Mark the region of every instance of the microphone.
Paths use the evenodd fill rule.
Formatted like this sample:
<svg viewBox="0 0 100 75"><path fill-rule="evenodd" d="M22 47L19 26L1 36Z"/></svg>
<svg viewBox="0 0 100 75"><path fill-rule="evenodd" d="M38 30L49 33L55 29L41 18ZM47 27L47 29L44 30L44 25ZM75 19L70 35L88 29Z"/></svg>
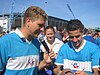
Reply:
<svg viewBox="0 0 100 75"><path fill-rule="evenodd" d="M49 52L49 48L46 43L44 39L44 37L40 37L39 39L42 44L46 50L47 52L48 54Z"/></svg>

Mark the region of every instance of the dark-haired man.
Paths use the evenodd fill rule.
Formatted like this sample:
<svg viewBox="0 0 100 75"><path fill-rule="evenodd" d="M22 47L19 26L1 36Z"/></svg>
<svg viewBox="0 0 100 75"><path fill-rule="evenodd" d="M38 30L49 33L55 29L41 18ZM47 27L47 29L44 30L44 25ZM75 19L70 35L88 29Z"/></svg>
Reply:
<svg viewBox="0 0 100 75"><path fill-rule="evenodd" d="M80 20L76 19L72 20L71 19L68 23L67 30L69 37L69 39L70 41L66 43L60 48L57 59L56 58L55 64L58 66L54 69L54 73L57 74L64 75L62 74L69 75L98 75L99 62L100 54L100 48L96 45L90 42L83 39L84 26L81 22ZM63 70L60 70L60 66L62 66L63 64Z"/></svg>

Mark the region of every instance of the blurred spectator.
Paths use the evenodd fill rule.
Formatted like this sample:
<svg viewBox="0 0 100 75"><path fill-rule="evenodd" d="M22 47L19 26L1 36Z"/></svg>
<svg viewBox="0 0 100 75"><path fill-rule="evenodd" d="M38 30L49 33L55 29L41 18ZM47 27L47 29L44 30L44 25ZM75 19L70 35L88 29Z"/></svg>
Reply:
<svg viewBox="0 0 100 75"><path fill-rule="evenodd" d="M63 37L63 32L62 34L63 28L62 27L58 27L57 31L55 33L55 38L57 38L62 41Z"/></svg>
<svg viewBox="0 0 100 75"><path fill-rule="evenodd" d="M45 34L46 38L45 41L50 50L54 51L55 56L55 60L58 54L58 52L60 48L64 43L60 40L57 38L55 38L55 31L53 27L51 26L47 26L45 30ZM53 75L53 70L52 72L53 68L54 64L53 65L54 61L53 60L53 62L47 65L43 70L44 71L42 71L38 74L41 75L42 72L42 75ZM42 52L46 52L46 51L43 45L41 45L40 48L42 51ZM43 74L43 72L44 72L44 73Z"/></svg>
<svg viewBox="0 0 100 75"><path fill-rule="evenodd" d="M100 48L100 28L98 28L96 29L97 35L97 39L96 40Z"/></svg>
<svg viewBox="0 0 100 75"><path fill-rule="evenodd" d="M12 33L15 32L16 28L16 26L14 25L11 26L11 31L8 33Z"/></svg>
<svg viewBox="0 0 100 75"><path fill-rule="evenodd" d="M95 31L93 35L92 35L95 40L96 40L98 36L96 32Z"/></svg>
<svg viewBox="0 0 100 75"><path fill-rule="evenodd" d="M88 29L86 28L84 28L84 33L83 37L84 39L96 44L98 43L96 41L93 37L94 31L93 31L90 33L88 33Z"/></svg>
<svg viewBox="0 0 100 75"><path fill-rule="evenodd" d="M68 42L68 36L66 30L63 30L63 37L62 41L65 43Z"/></svg>

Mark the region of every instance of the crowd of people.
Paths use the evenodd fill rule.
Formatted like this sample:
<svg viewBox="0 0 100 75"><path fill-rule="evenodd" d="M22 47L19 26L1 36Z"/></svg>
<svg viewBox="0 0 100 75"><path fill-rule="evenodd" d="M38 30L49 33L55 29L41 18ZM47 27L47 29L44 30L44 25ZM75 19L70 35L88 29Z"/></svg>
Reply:
<svg viewBox="0 0 100 75"><path fill-rule="evenodd" d="M0 37L0 75L99 75L99 73L98 71L100 67L100 28L95 29L95 31L92 35L88 34L87 35L87 30L84 26L81 21L77 19L73 19L69 21L68 20L67 28L63 29L59 29L56 31L54 27L50 25L46 26L47 27L44 26L46 21L47 19L48 21L48 16L45 12L44 10L39 7L35 6L31 6L25 11L24 16L23 25L20 29L13 27L12 31L8 34L6 34ZM41 36L43 39L43 41L47 44L45 46L40 40ZM47 45L49 49L49 51L44 47Z"/></svg>

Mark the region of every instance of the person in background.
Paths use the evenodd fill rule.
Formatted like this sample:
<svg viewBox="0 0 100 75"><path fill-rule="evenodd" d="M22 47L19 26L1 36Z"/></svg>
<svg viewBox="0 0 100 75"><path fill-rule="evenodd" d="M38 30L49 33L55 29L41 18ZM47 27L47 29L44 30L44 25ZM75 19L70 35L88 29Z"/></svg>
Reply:
<svg viewBox="0 0 100 75"><path fill-rule="evenodd" d="M56 32L55 33L55 37L62 41L63 41L63 35L62 30L63 32L63 27L58 27Z"/></svg>
<svg viewBox="0 0 100 75"><path fill-rule="evenodd" d="M96 32L94 32L93 37L95 40L96 40L98 36Z"/></svg>
<svg viewBox="0 0 100 75"><path fill-rule="evenodd" d="M16 26L14 25L11 26L11 31L8 33L12 33L16 30Z"/></svg>
<svg viewBox="0 0 100 75"><path fill-rule="evenodd" d="M98 28L95 30L97 33L97 38L96 39L97 43L99 46L100 48L100 28Z"/></svg>
<svg viewBox="0 0 100 75"><path fill-rule="evenodd" d="M0 32L0 37L2 37L2 32Z"/></svg>
<svg viewBox="0 0 100 75"><path fill-rule="evenodd" d="M66 30L63 30L63 40L61 40L65 43L68 42L68 38Z"/></svg>
<svg viewBox="0 0 100 75"><path fill-rule="evenodd" d="M100 59L99 61L100 57L100 48L95 44L85 40L86 39L83 39L84 26L81 22L81 21L77 19L72 19L74 20L70 20L68 23L67 29L66 29L68 33L69 37L69 39L70 41L64 44L60 49L58 53L57 60L56 58L55 64L57 65L54 70L54 73L57 75L57 74L61 75L65 74L66 75L99 75L98 72L99 65ZM61 71L60 67L63 66L63 68Z"/></svg>
<svg viewBox="0 0 100 75"><path fill-rule="evenodd" d="M83 37L84 39L93 43L97 45L98 45L94 36L94 33L96 32L92 31L89 35L88 33L88 29L84 28L84 33Z"/></svg>
<svg viewBox="0 0 100 75"><path fill-rule="evenodd" d="M2 36L6 35L6 32L4 30L2 33Z"/></svg>
<svg viewBox="0 0 100 75"><path fill-rule="evenodd" d="M44 32L46 39L45 37L45 41L50 50L54 51L55 56L55 60L58 54L58 52L60 48L64 43L60 40L57 38L55 38L55 31L53 26L48 26L45 28L45 32ZM40 75L43 74L44 75L54 75L52 69L53 71L54 64L54 60L53 62L49 64L43 69L42 73L40 71ZM41 43L40 49L43 51L41 52L46 52L46 50L42 44ZM44 74L43 73L44 71Z"/></svg>
<svg viewBox="0 0 100 75"><path fill-rule="evenodd" d="M14 33L8 34L0 38L0 75L1 75L3 71L4 75L37 75L38 68L39 70L47 65L47 63L49 63L53 61L50 59L53 59L55 55L54 55L53 51L49 51L51 52L48 54L44 53L44 58L40 63L39 60L40 50L39 41L36 39L34 38L37 38L38 34L39 34L42 27L44 27L45 22L47 18L47 15L44 10L43 11L40 7L34 6L29 7L25 12L24 15L23 27L22 25L21 29L16 29Z"/></svg>

